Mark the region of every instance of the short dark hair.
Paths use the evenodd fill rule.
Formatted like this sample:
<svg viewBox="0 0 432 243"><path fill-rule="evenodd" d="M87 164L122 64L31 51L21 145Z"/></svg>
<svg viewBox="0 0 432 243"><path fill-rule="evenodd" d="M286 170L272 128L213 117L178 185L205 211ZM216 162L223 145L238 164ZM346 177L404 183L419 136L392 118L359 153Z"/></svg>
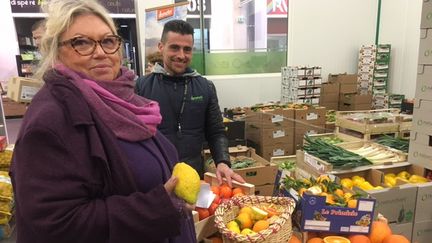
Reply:
<svg viewBox="0 0 432 243"><path fill-rule="evenodd" d="M192 35L193 37L194 31L194 30L192 26L188 23L186 21L175 19L177 20L172 20L165 23L162 34L161 38L161 42L165 42L166 40L167 33L171 31L172 32L184 35Z"/></svg>
<svg viewBox="0 0 432 243"><path fill-rule="evenodd" d="M39 20L34 23L31 27L31 30L32 32L41 27L45 28L45 24L46 20L44 19L40 20Z"/></svg>

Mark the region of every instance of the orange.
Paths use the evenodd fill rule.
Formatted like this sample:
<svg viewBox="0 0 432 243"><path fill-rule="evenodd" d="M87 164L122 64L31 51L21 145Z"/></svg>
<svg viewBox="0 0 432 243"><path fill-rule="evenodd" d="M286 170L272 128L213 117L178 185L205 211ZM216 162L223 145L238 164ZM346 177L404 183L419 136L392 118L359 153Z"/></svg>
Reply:
<svg viewBox="0 0 432 243"><path fill-rule="evenodd" d="M323 239L324 243L350 243L350 240L344 237L338 236L328 236Z"/></svg>
<svg viewBox="0 0 432 243"><path fill-rule="evenodd" d="M289 239L288 243L301 243L302 241L293 234L292 233L290 240Z"/></svg>
<svg viewBox="0 0 432 243"><path fill-rule="evenodd" d="M220 193L220 197L223 198L227 198L225 199L231 198L232 194L232 190L228 185L224 184L219 187Z"/></svg>
<svg viewBox="0 0 432 243"><path fill-rule="evenodd" d="M318 237L313 237L315 238L311 238L307 240L307 243L324 243L323 239Z"/></svg>
<svg viewBox="0 0 432 243"><path fill-rule="evenodd" d="M238 221L241 229L247 228L251 228L253 224L250 214L246 213L241 213L236 217L236 221Z"/></svg>
<svg viewBox="0 0 432 243"><path fill-rule="evenodd" d="M218 204L214 202L210 205L210 206L208 210L210 215L214 215L215 211L219 205L220 204Z"/></svg>
<svg viewBox="0 0 432 243"><path fill-rule="evenodd" d="M268 228L269 228L269 222L266 220L260 220L258 221L254 224L252 229L253 231L258 232L262 230L264 230Z"/></svg>
<svg viewBox="0 0 432 243"><path fill-rule="evenodd" d="M348 199L347 206L350 208L357 208L357 203L358 203L357 199L350 199L349 201Z"/></svg>
<svg viewBox="0 0 432 243"><path fill-rule="evenodd" d="M408 243L410 242L405 236L401 235L390 235L383 239L382 243Z"/></svg>
<svg viewBox="0 0 432 243"><path fill-rule="evenodd" d="M362 235L358 234L356 235L351 235L347 238L352 242L350 243L371 243L370 239L365 235Z"/></svg>
<svg viewBox="0 0 432 243"><path fill-rule="evenodd" d="M242 189L243 188L234 188L232 191L232 195L234 196L240 193L244 195L244 193Z"/></svg>
<svg viewBox="0 0 432 243"><path fill-rule="evenodd" d="M344 191L340 189L336 189L334 192L336 195L343 198L344 192Z"/></svg>
<svg viewBox="0 0 432 243"><path fill-rule="evenodd" d="M212 243L223 243L223 241L221 237L214 236L207 239L211 240Z"/></svg>
<svg viewBox="0 0 432 243"><path fill-rule="evenodd" d="M369 235L369 239L371 240L371 243L382 243L384 239L388 236L392 235L392 232L388 224L384 223L380 221L374 221L371 226L371 231Z"/></svg>
<svg viewBox="0 0 432 243"><path fill-rule="evenodd" d="M219 195L220 195L220 190L218 186L211 186L211 189L214 194Z"/></svg>
<svg viewBox="0 0 432 243"><path fill-rule="evenodd" d="M199 219L200 221L208 217L209 217L210 214L208 209L196 207L195 209L198 213Z"/></svg>

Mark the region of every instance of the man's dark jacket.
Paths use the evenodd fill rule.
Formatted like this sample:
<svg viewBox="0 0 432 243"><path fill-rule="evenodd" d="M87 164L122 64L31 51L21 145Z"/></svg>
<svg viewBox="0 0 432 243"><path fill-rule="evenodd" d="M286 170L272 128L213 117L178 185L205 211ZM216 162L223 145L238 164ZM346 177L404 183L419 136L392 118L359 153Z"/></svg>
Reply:
<svg viewBox="0 0 432 243"><path fill-rule="evenodd" d="M150 99L159 102L162 116L162 122L158 128L175 146L179 153L180 160L186 162L195 168L202 177L204 170L204 164L202 156L203 143L207 140L213 158L216 163L223 162L229 165L228 142L226 136L215 87L213 83L189 68L182 76L170 76L161 65L156 64L154 72L138 79L136 85L136 93ZM180 112L183 102L184 106L183 112Z"/></svg>

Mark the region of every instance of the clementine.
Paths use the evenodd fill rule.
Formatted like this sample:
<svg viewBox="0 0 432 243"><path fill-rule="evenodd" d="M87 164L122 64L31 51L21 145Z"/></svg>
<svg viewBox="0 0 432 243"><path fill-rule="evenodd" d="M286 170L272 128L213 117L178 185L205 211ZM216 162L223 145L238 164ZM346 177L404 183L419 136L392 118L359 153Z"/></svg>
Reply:
<svg viewBox="0 0 432 243"><path fill-rule="evenodd" d="M390 235L383 239L382 243L408 243L410 242L405 236L401 235Z"/></svg>
<svg viewBox="0 0 432 243"><path fill-rule="evenodd" d="M196 207L195 209L198 213L199 219L200 221L208 217L209 217L210 214L208 209Z"/></svg>
<svg viewBox="0 0 432 243"><path fill-rule="evenodd" d="M262 230L264 230L268 228L269 228L269 222L266 220L258 220L253 226L252 230L256 232L258 232Z"/></svg>
<svg viewBox="0 0 432 243"><path fill-rule="evenodd" d="M208 210L210 215L214 215L215 211L219 205L220 204L218 204L214 202L210 205L210 206Z"/></svg>
<svg viewBox="0 0 432 243"><path fill-rule="evenodd" d="M217 236L214 236L207 239L211 240L212 243L223 243L223 242L222 238Z"/></svg>
<svg viewBox="0 0 432 243"><path fill-rule="evenodd" d="M371 243L370 239L365 235L362 235L358 234L356 235L351 235L348 237L351 242L352 243Z"/></svg>
<svg viewBox="0 0 432 243"><path fill-rule="evenodd" d="M234 188L232 191L232 195L234 196L239 193L243 194L244 196L244 193L242 189L243 188Z"/></svg>
<svg viewBox="0 0 432 243"><path fill-rule="evenodd" d="M307 240L307 243L324 243L323 239L318 237L313 237L315 238L311 238Z"/></svg>
<svg viewBox="0 0 432 243"><path fill-rule="evenodd" d="M372 222L371 231L369 235L369 239L371 240L371 243L382 243L384 239L388 236L392 234L392 232L388 224L384 223L380 221L375 221L373 223Z"/></svg>
<svg viewBox="0 0 432 243"><path fill-rule="evenodd" d="M293 234L288 242L289 243L301 243L302 242L298 237Z"/></svg>
<svg viewBox="0 0 432 243"><path fill-rule="evenodd" d="M232 190L228 185L224 184L219 187L220 193L221 194L219 194L221 198L231 198L232 194Z"/></svg>
<svg viewBox="0 0 432 243"><path fill-rule="evenodd" d="M214 194L219 195L220 195L220 191L219 186L211 186L211 189Z"/></svg>

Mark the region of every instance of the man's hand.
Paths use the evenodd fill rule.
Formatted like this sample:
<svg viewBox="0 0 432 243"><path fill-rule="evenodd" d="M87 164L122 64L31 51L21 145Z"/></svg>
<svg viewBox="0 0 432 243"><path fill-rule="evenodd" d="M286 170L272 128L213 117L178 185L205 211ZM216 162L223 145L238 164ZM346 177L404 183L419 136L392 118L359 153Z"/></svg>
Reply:
<svg viewBox="0 0 432 243"><path fill-rule="evenodd" d="M216 174L219 184L219 185L223 183L222 177L225 177L229 186L232 187L232 180L234 180L240 183L244 183L246 182L241 176L237 174L230 168L224 163L219 163L217 166L216 170Z"/></svg>

